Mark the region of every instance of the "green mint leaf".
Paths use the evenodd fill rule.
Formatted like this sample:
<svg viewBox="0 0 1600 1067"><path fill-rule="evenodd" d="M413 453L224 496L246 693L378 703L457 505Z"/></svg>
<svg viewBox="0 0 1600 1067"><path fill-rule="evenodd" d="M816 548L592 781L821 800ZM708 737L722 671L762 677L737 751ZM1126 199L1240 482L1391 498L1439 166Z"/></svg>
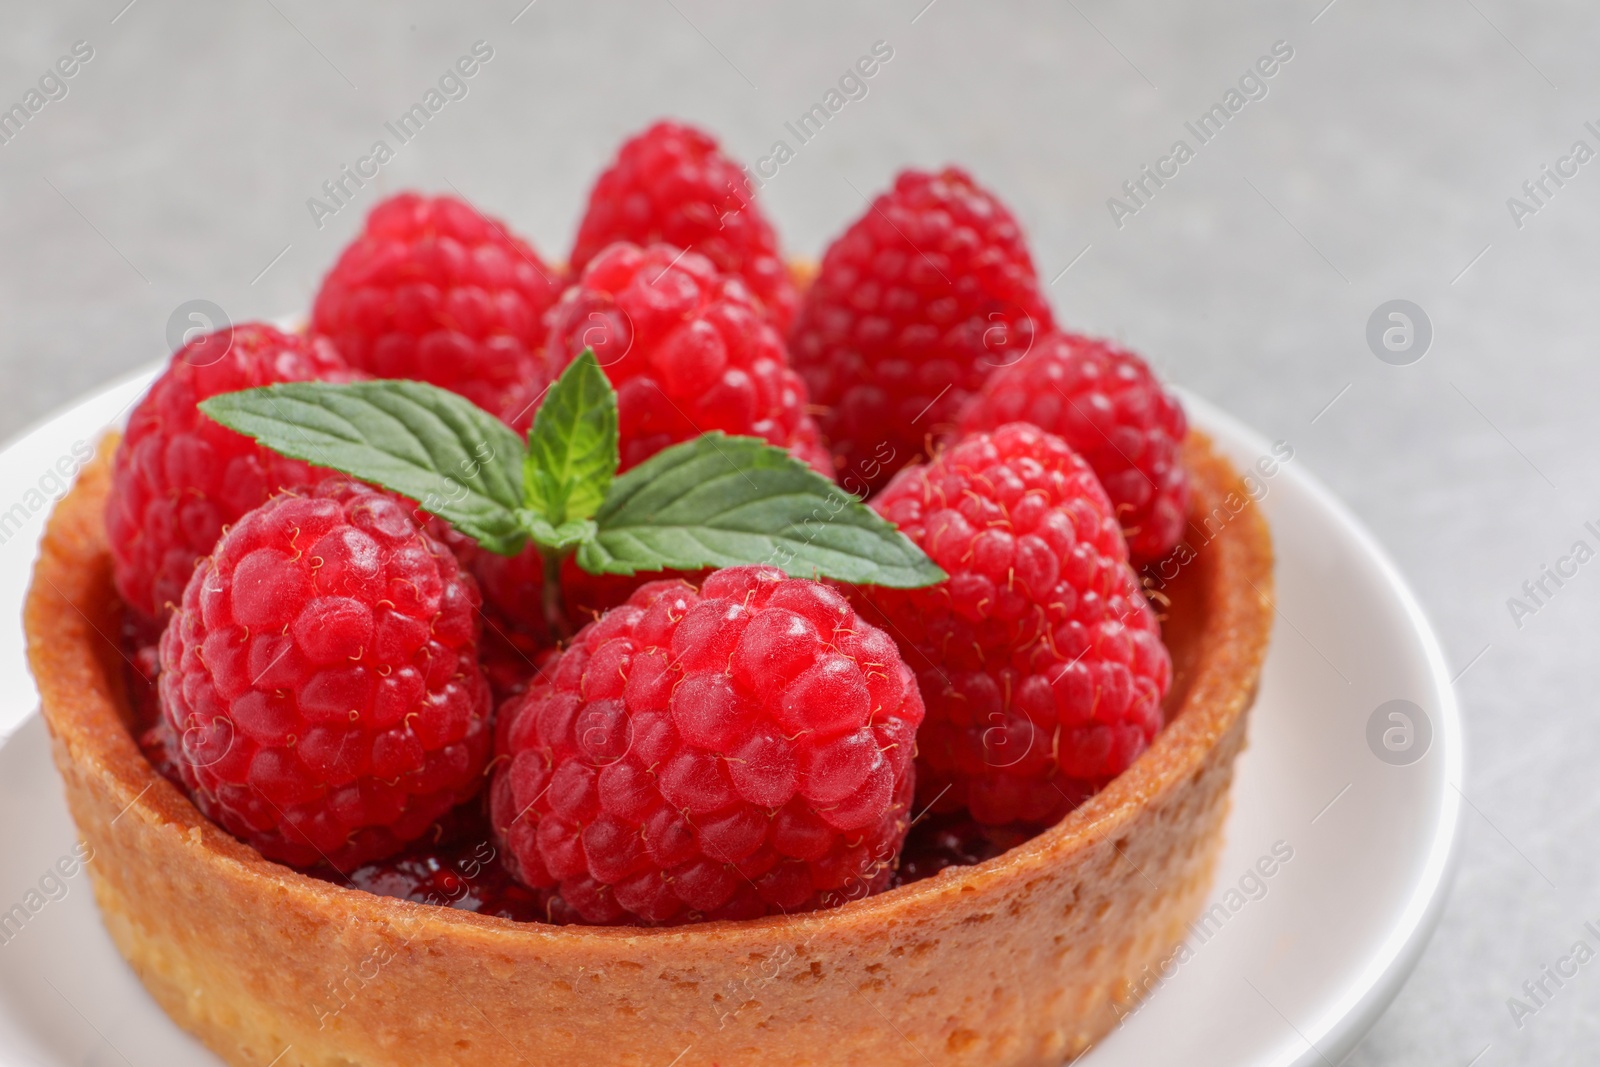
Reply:
<svg viewBox="0 0 1600 1067"><path fill-rule="evenodd" d="M571 519L557 527L541 516L525 512L522 519L531 537L540 547L559 552L579 545L593 538L597 530L596 524L591 519Z"/></svg>
<svg viewBox="0 0 1600 1067"><path fill-rule="evenodd" d="M591 349L585 349L552 385L537 412L529 433L524 479L527 508L543 514L552 526L589 518L600 508L619 464L617 396Z"/></svg>
<svg viewBox="0 0 1600 1067"><path fill-rule="evenodd" d="M202 411L214 420L285 455L342 472L409 497L495 553L514 555L526 542L527 532L516 511L522 506L521 467L525 450L516 434L500 420L459 395L419 381L377 380L342 384L322 382L285 383L220 395L199 403Z"/></svg>
<svg viewBox="0 0 1600 1067"><path fill-rule="evenodd" d="M578 547L577 564L591 573L631 573L672 568L683 570L750 564L771 564L799 577L829 577L853 583L909 588L935 584L947 577L915 544L853 496L787 453L755 437L727 437L719 431L670 447L617 478L595 518L598 534Z"/></svg>

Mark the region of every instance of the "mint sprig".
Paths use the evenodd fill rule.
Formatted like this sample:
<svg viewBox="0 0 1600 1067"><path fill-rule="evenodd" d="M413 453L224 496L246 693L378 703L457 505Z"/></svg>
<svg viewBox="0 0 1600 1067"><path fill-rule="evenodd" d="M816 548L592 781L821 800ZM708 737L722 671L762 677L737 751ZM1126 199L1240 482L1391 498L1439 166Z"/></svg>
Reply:
<svg viewBox="0 0 1600 1067"><path fill-rule="evenodd" d="M578 566L593 573L633 573L668 569L695 570L746 564L771 564L793 575L906 588L936 584L947 576L914 543L856 498L787 453L758 438L709 433L668 448L619 477L617 395L588 349L554 382L533 420L526 445L502 421L458 395L420 381L286 382L212 397L198 405L207 416L285 455L327 467L408 496L493 553L515 556L531 541L545 558L545 614L554 635L566 635L557 585L560 559L575 552Z"/></svg>
<svg viewBox="0 0 1600 1067"><path fill-rule="evenodd" d="M215 396L199 403L200 410L216 421L254 439L284 455L340 471L407 496L493 552L513 556L527 543L529 531L519 512L525 502L522 467L525 450L517 435L502 421L461 396L426 383L404 380L382 380L340 384L313 381L284 383Z"/></svg>

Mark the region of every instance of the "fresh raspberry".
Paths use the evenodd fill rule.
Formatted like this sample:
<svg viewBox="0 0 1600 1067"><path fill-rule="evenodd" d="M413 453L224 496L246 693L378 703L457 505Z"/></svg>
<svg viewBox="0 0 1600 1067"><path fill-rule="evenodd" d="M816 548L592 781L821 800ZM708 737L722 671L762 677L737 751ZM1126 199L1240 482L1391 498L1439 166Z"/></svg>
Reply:
<svg viewBox="0 0 1600 1067"><path fill-rule="evenodd" d="M595 257L551 313L548 352L560 368L590 347L618 392L621 464L626 470L667 446L712 430L761 437L831 475L831 468L806 405L805 385L790 367L781 335L765 318L747 286L737 277L720 273L705 256L661 244L646 247L617 242Z"/></svg>
<svg viewBox="0 0 1600 1067"><path fill-rule="evenodd" d="M347 247L325 279L315 301L311 328L330 337L351 364L378 377L423 380L457 392L500 415L540 393L550 378L541 353L544 336L542 317L560 293L559 279L526 242L512 235L502 223L449 196L430 198L404 192L379 203L368 216L365 230Z"/></svg>
<svg viewBox="0 0 1600 1067"><path fill-rule="evenodd" d="M210 552L224 528L280 488L315 484L326 472L284 457L211 420L196 409L197 402L223 393L281 382L321 379L348 380L353 374L328 342L286 334L269 325L243 324L196 339L177 353L134 410L114 458L106 521L116 586L124 602L147 619L161 619L180 599L198 558Z"/></svg>
<svg viewBox="0 0 1600 1067"><path fill-rule="evenodd" d="M951 426L962 404L995 368L1019 360L1051 326L1051 316L1017 222L1000 202L959 169L948 168L936 174L908 170L827 250L817 277L805 295L791 341L792 360L809 385L812 401L827 408L821 426L842 474L878 487L923 449L926 436Z"/></svg>
<svg viewBox="0 0 1600 1067"><path fill-rule="evenodd" d="M1162 726L1161 702L1170 684L1170 661L1153 612L1140 592L1114 512L1091 468L1060 439L1022 422L965 439L928 464L905 469L874 499L873 506L930 555L951 577L936 586L912 591L862 587L855 593L866 617L894 634L917 673L929 714L918 739L918 786L924 801L946 811L965 806L979 823L1052 823L1131 764Z"/></svg>
<svg viewBox="0 0 1600 1067"><path fill-rule="evenodd" d="M701 918L739 918L824 907L883 888L890 880L907 829L915 732L924 712L914 679L889 636L860 620L843 596L826 586L758 566L716 570L699 589L675 580L651 583L582 631L540 683L501 710L491 805L492 820L524 883L546 890L587 923L675 923Z"/></svg>
<svg viewBox="0 0 1600 1067"><path fill-rule="evenodd" d="M324 862L341 871L387 856L425 831L447 810L478 792L490 744L490 691L478 665L477 590L449 550L424 532L396 498L340 478L329 478L310 495L281 494L239 519L197 568L162 639L160 692L164 721L176 741L179 773L201 812L272 859L302 867Z"/></svg>
<svg viewBox="0 0 1600 1067"><path fill-rule="evenodd" d="M993 429L1008 422L1027 421L1059 436L1089 462L1118 512L1135 564L1162 558L1181 537L1188 507L1188 480L1179 454L1187 429L1184 410L1137 354L1110 342L1071 334L1054 334L1040 341L1026 359L997 371L960 414L960 429L965 433Z"/></svg>
<svg viewBox="0 0 1600 1067"><path fill-rule="evenodd" d="M745 172L722 152L713 136L684 124L661 121L624 143L614 163L596 181L570 257L571 270L579 272L608 245L619 240L644 245L661 242L703 254L722 272L739 275L762 303L771 321L782 332L790 327L798 301L797 291L779 252L776 232L754 199L754 191Z"/></svg>

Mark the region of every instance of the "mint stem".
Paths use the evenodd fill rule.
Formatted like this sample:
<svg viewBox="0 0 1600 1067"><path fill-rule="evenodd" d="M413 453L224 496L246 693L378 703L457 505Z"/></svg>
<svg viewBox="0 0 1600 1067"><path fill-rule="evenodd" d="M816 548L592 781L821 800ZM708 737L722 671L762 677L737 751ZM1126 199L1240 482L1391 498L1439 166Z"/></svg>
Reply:
<svg viewBox="0 0 1600 1067"><path fill-rule="evenodd" d="M542 604L544 619L552 641L564 642L572 637L573 630L564 610L561 585L561 556L553 552L541 550L544 568L544 579L542 593Z"/></svg>

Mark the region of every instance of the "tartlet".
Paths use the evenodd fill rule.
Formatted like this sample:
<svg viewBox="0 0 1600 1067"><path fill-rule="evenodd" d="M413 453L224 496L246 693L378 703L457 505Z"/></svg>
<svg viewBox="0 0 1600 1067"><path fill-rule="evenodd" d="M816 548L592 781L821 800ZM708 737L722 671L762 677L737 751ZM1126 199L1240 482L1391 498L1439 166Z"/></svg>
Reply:
<svg viewBox="0 0 1600 1067"><path fill-rule="evenodd" d="M956 868L828 911L661 929L566 927L514 921L348 890L268 861L205 819L143 756L133 737L103 516L113 435L49 519L25 612L28 652L73 819L97 857L89 872L107 929L148 990L174 1020L232 1065L493 1067L502 1064L1049 1064L1074 1057L1114 1027L1135 994L1133 979L1176 946L1207 895L1272 620L1272 552L1267 527L1234 471L1202 434L1191 432L1183 454L1192 482L1191 526L1209 538L1164 584L1164 635L1175 665L1164 730L1131 768L1055 826L986 863Z"/></svg>

